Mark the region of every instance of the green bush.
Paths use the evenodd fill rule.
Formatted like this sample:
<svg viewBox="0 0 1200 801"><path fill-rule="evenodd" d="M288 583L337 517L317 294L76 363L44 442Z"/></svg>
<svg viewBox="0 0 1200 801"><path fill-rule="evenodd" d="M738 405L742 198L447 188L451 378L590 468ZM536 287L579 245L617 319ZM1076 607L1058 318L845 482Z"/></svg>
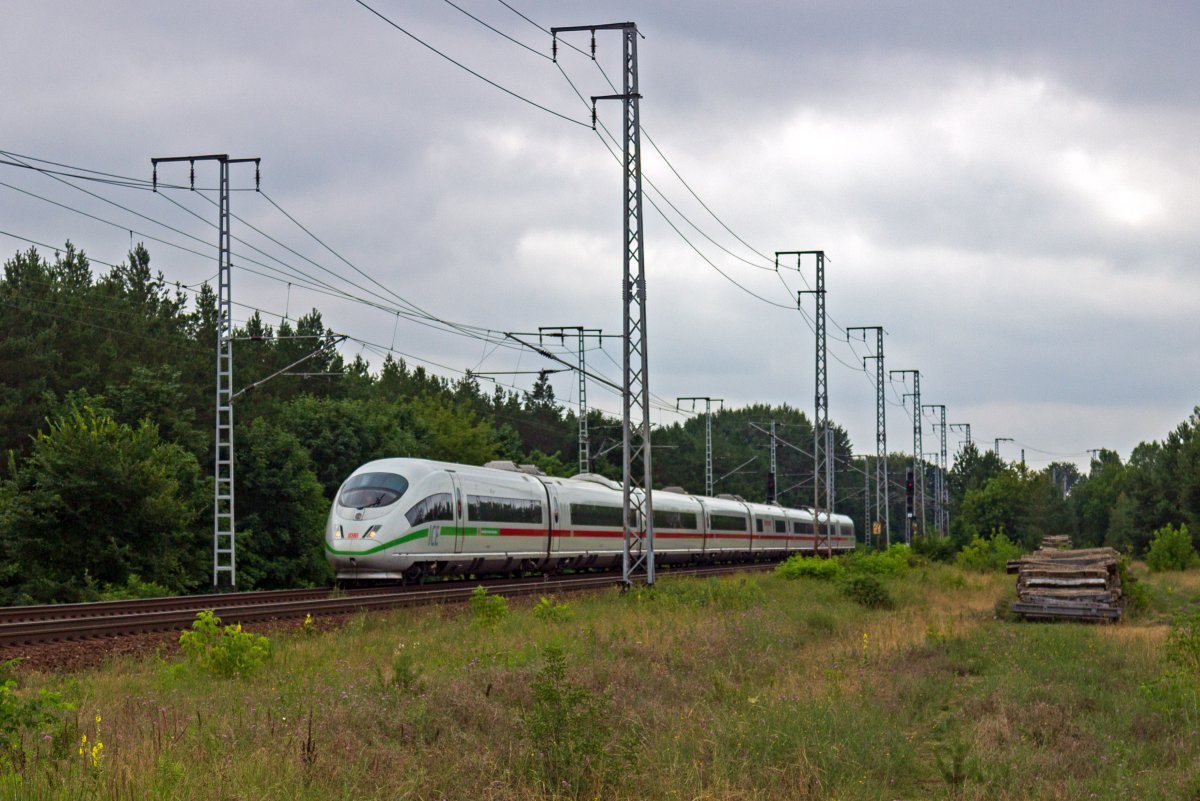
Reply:
<svg viewBox="0 0 1200 801"><path fill-rule="evenodd" d="M1146 611L1150 606L1151 601L1149 592L1145 584L1132 575L1128 557L1122 557L1118 560L1117 569L1126 611L1135 614Z"/></svg>
<svg viewBox="0 0 1200 801"><path fill-rule="evenodd" d="M74 706L62 700L58 693L42 689L35 696L22 698L17 692L18 682L13 674L21 660L13 659L0 663L0 757L7 766L23 767L31 735L41 734L50 738L60 752L65 750L65 726L64 713L74 710Z"/></svg>
<svg viewBox="0 0 1200 801"><path fill-rule="evenodd" d="M480 585L473 590L469 601L474 625L493 630L509 613L507 600L504 596L491 595L486 588Z"/></svg>
<svg viewBox="0 0 1200 801"><path fill-rule="evenodd" d="M576 797L601 780L597 772L598 764L608 756L602 746L606 735L604 711L600 698L588 689L569 680L566 673L567 659L563 647L555 642L547 645L543 655L543 663L532 682L533 700L524 720L526 732L534 748L533 771L551 797Z"/></svg>
<svg viewBox="0 0 1200 801"><path fill-rule="evenodd" d="M210 672L223 677L245 677L255 672L270 657L270 644L267 637L243 631L241 624L221 626L221 619L209 610L198 613L191 630L182 632L180 636L180 645L185 654L197 665Z"/></svg>
<svg viewBox="0 0 1200 801"><path fill-rule="evenodd" d="M392 682L395 687L403 692L410 693L418 691L420 687L420 670L415 664L413 654L402 646L396 653L393 660L393 667Z"/></svg>
<svg viewBox="0 0 1200 801"><path fill-rule="evenodd" d="M808 557L796 555L781 563L776 569L776 574L786 579L813 578L825 580L832 580L840 578L846 570L839 561L814 557Z"/></svg>
<svg viewBox="0 0 1200 801"><path fill-rule="evenodd" d="M979 572L990 572L1003 571L1008 561L1019 558L1022 552L1020 547L1007 538L1002 531L996 531L989 540L976 535L956 556L955 563L962 568Z"/></svg>
<svg viewBox="0 0 1200 801"><path fill-rule="evenodd" d="M564 622L570 620L573 616L573 611L570 604L559 601L553 597L542 596L533 608L533 616L548 622Z"/></svg>
<svg viewBox="0 0 1200 801"><path fill-rule="evenodd" d="M886 576L901 576L906 575L910 567L911 549L902 544L894 544L887 550L882 552L864 551L855 551L842 558L844 566L852 573L861 573Z"/></svg>
<svg viewBox="0 0 1200 801"><path fill-rule="evenodd" d="M867 573L849 575L844 583L842 589L847 596L861 605L870 608L891 609L895 604L887 589L877 576Z"/></svg>
<svg viewBox="0 0 1200 801"><path fill-rule="evenodd" d="M933 535L919 538L913 542L912 551L916 554L934 562L954 562L955 552L953 542L949 537Z"/></svg>
<svg viewBox="0 0 1200 801"><path fill-rule="evenodd" d="M166 597L174 594L165 586L156 582L144 581L135 573L131 573L127 578L124 585L108 585L100 595L101 601L125 600Z"/></svg>
<svg viewBox="0 0 1200 801"><path fill-rule="evenodd" d="M1158 677L1142 684L1139 689L1153 708L1166 717L1180 720L1188 726L1193 727L1200 723L1200 611L1194 611L1175 617L1164 648L1165 661L1169 667Z"/></svg>
<svg viewBox="0 0 1200 801"><path fill-rule="evenodd" d="M1154 533L1146 559L1148 567L1153 571L1184 570L1200 565L1200 558L1193 545L1186 524L1182 524L1177 528L1168 523Z"/></svg>

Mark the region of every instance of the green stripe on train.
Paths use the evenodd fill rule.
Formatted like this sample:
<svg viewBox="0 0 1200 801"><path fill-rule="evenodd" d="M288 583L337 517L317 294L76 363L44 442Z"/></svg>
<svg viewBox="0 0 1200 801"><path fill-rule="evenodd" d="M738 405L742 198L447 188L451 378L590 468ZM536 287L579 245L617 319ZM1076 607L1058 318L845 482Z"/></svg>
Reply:
<svg viewBox="0 0 1200 801"><path fill-rule="evenodd" d="M421 529L399 537L379 544L371 548L363 550L344 550L335 548L326 542L325 547L328 552L336 555L355 556L374 554L392 547L428 537L428 529ZM449 526L444 526L439 535L443 537L460 535L467 536L483 535L488 536L499 536L499 529L484 529L480 530L474 527L467 527L460 529Z"/></svg>

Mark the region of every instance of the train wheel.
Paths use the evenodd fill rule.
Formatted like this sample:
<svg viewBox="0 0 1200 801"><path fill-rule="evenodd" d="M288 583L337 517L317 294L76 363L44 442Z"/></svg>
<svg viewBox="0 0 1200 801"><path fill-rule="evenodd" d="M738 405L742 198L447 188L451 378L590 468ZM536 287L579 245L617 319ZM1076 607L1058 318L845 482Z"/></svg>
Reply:
<svg viewBox="0 0 1200 801"><path fill-rule="evenodd" d="M404 576L404 583L407 585L420 585L424 583L427 575L426 567L422 564L414 564L405 571Z"/></svg>

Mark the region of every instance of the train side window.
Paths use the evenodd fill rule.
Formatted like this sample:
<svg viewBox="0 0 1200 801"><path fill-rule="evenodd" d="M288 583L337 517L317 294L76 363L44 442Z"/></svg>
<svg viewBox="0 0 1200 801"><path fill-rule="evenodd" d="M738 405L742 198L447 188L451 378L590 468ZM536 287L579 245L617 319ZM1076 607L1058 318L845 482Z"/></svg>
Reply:
<svg viewBox="0 0 1200 801"><path fill-rule="evenodd" d="M756 518L756 529L757 533L764 533L764 522L762 518Z"/></svg>
<svg viewBox="0 0 1200 801"><path fill-rule="evenodd" d="M446 521L453 522L453 501L451 493L438 493L423 499L405 513L411 527L434 521Z"/></svg>
<svg viewBox="0 0 1200 801"><path fill-rule="evenodd" d="M723 531L740 532L744 533L748 531L748 521L744 515L722 514L715 513L710 515L710 521L712 529L716 531Z"/></svg>
<svg viewBox="0 0 1200 801"><path fill-rule="evenodd" d="M468 495L468 514L471 520L479 522L501 522L542 524L543 520L543 507L539 501L526 499Z"/></svg>
<svg viewBox="0 0 1200 801"><path fill-rule="evenodd" d="M780 534L787 534L787 526L784 520L775 519L775 533Z"/></svg>
<svg viewBox="0 0 1200 801"><path fill-rule="evenodd" d="M570 508L571 521L573 525L603 526L615 528L623 528L622 519L622 507L585 503L571 503ZM658 524L659 514L656 510L655 515L656 526Z"/></svg>

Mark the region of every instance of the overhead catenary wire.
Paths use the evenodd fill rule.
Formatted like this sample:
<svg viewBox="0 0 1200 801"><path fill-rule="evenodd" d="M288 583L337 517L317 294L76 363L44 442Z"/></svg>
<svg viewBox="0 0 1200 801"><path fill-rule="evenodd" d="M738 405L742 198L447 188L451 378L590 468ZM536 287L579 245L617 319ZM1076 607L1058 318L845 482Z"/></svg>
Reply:
<svg viewBox="0 0 1200 801"><path fill-rule="evenodd" d="M489 85L518 100L562 120L584 127L590 127L589 124L553 110L506 87L488 78L426 42L377 10L363 0L353 0L358 4L387 24L419 44L437 55Z"/></svg>
<svg viewBox="0 0 1200 801"><path fill-rule="evenodd" d="M409 319L413 319L419 323L426 324L440 323L444 324L447 322L426 314L428 319L423 320L418 317L414 317L413 312L408 309L396 309L387 303L380 303L354 296L347 293L343 290L339 290L326 282L321 281L311 276L304 272L296 270L293 266L283 262L262 251L262 249L254 248L243 240L239 241L261 253L287 267L287 269L294 272L298 272L303 276L307 277L312 283L298 282L299 287L305 288L309 291L315 291L319 294L329 295L338 299L364 303L371 306L384 309L384 311L394 312L400 314L408 315ZM98 222L110 225L121 230L126 230L125 225L111 221L76 208L66 204L59 203L59 201L52 200L30 192L18 187L14 187L10 185L3 185L0 182L0 185L8 187L24 193L36 198L61 207L66 210L94 219ZM462 333L467 336L484 339L485 343L489 342L496 347L504 347L509 344L503 341L499 336L499 332L489 329L476 329L475 332L464 330L460 324L455 332ZM309 229L297 219L268 197L268 199L273 206L291 221L307 234L311 236L324 247L348 264L350 263L322 240L312 233L311 229ZM198 255L203 258L215 260L215 255L205 253L198 251L194 251L194 249L185 247L161 238L144 233L144 231L135 231L131 229L131 233L135 233L152 241L160 242L166 245L182 249L186 252ZM199 237L193 236L179 229L163 223L147 215L139 215L151 222L162 225L167 228L204 244L204 240L200 240ZM275 281L285 282L283 278L254 270L249 267L242 266L239 268L243 271L249 272L260 277L271 279ZM172 203L196 218L208 225L212 225L212 223L196 213L177 203L172 199L168 198ZM281 272L277 268L265 264L260 261L250 259L251 263L264 267L264 269L276 272ZM353 265L349 265L366 277L371 278ZM97 259L97 264L103 264L107 266L114 266ZM74 188L80 188L67 181L61 181ZM496 335L498 338L492 338L489 336L481 336L480 332L484 332L484 335ZM236 305L248 308L257 308L236 303ZM275 314L282 319L286 319L286 315L279 315ZM127 208L118 204L113 204L119 206L122 210ZM278 243L273 237L268 236L269 239ZM44 244L42 242L42 247L53 247ZM413 308L420 308L413 305L409 305ZM406 356L416 358L416 357L409 354ZM294 279L290 274L288 279ZM291 252L296 253L292 249L288 248ZM203 199L207 200L212 201L208 198ZM253 229L258 231L257 227ZM290 285L290 281L286 282ZM24 237L21 238L24 242ZM401 351L396 352L401 354Z"/></svg>

